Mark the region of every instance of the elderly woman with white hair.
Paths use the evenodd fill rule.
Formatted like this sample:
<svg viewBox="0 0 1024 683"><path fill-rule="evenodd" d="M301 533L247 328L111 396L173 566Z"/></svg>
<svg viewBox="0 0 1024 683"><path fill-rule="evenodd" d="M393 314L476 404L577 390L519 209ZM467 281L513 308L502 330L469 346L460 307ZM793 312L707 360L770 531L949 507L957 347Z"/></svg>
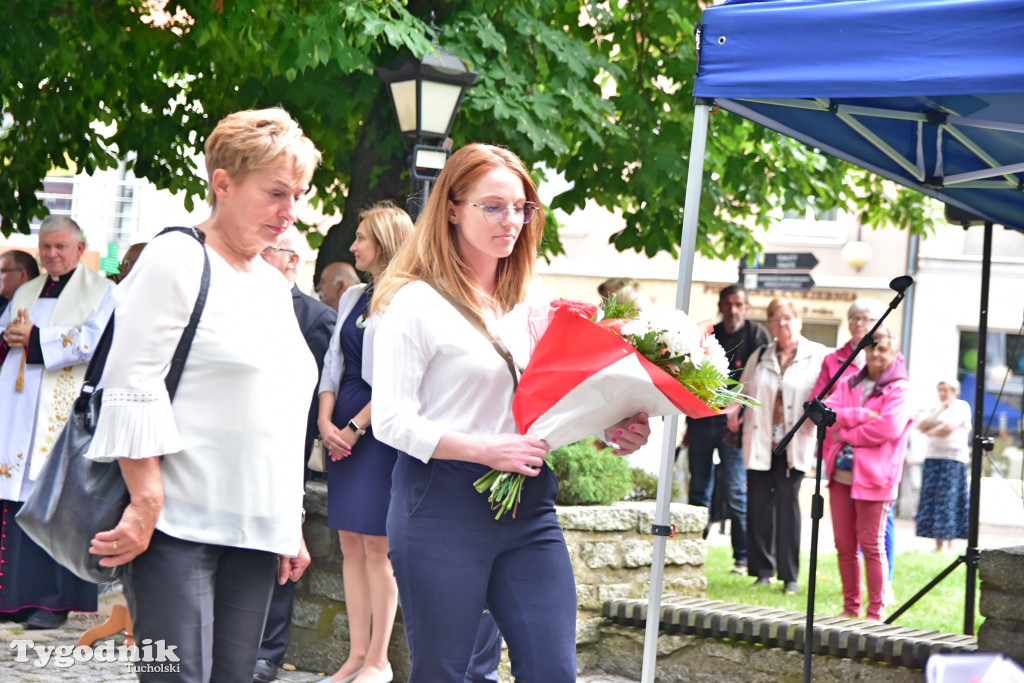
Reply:
<svg viewBox="0 0 1024 683"><path fill-rule="evenodd" d="M952 539L967 538L968 508L967 467L969 460L969 437L972 426L971 405L959 398L960 384L956 379L947 378L940 381L937 386L939 405L917 414L916 425L928 438L928 449L923 468L922 485L916 521L916 536L936 539L936 551L942 551L944 542L949 550L952 546Z"/></svg>
<svg viewBox="0 0 1024 683"><path fill-rule="evenodd" d="M885 311L885 305L876 300L867 298L858 298L849 307L847 313L848 328L850 335L849 341L825 357L819 374L813 389L812 396L817 396L840 367L850 356L859 343ZM865 355L858 355L844 372L843 378L850 377L864 367ZM833 386L833 391L838 383Z"/></svg>

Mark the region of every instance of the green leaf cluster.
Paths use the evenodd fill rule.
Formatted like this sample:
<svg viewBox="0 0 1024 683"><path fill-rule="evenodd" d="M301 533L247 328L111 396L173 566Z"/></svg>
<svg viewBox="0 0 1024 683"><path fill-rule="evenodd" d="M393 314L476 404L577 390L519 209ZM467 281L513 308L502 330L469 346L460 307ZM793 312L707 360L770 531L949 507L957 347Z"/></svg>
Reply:
<svg viewBox="0 0 1024 683"><path fill-rule="evenodd" d="M420 56L432 49L433 32L426 25L433 12L442 31L439 43L481 74L464 99L452 133L456 148L473 140L506 145L522 157L538 181L557 173L571 185L551 200L550 207L571 213L591 201L622 215L626 225L611 241L619 250L678 253L693 115L691 92L696 63L693 34L703 4L695 0L598 3L579 0L447 0L310 0L301 3L276 0L170 0L167 12L187 12L192 24L161 28L141 21L150 12L142 0L65 0L58 4L12 0L0 5L0 115L0 231L27 231L30 220L44 212L36 196L46 175L55 167L88 173L125 163L127 171L169 190L186 192L188 209L204 194L204 174L193 158L218 120L234 110L281 105L294 115L325 156L314 177L314 205L346 216L321 244L321 264L344 257L357 221L357 209L382 198L402 199L409 191L407 153L398 137L387 95L373 70L407 51ZM754 255L761 249L751 229L770 225L773 213L788 209L850 207L869 225L893 224L922 232L930 224L923 198L737 117L721 112L711 117L697 241L698 252L719 257ZM561 253L557 221L549 219L542 248L547 255Z"/></svg>
<svg viewBox="0 0 1024 683"><path fill-rule="evenodd" d="M633 488L632 472L625 457L614 454L595 439L587 439L553 450L546 458L547 465L552 469L559 483L559 493L556 503L563 505L607 505L623 499Z"/></svg>

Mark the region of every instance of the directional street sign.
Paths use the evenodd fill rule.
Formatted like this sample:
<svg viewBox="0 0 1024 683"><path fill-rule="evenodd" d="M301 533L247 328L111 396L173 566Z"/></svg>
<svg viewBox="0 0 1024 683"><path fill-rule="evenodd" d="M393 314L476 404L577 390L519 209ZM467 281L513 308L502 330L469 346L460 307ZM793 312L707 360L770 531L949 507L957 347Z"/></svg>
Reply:
<svg viewBox="0 0 1024 683"><path fill-rule="evenodd" d="M802 291L811 289L815 284L809 273L819 262L814 254L809 252L798 252L794 253L765 253L763 263L741 267L741 274L745 288L749 290L779 290Z"/></svg>
<svg viewBox="0 0 1024 683"><path fill-rule="evenodd" d="M749 290L778 290L805 291L811 289L815 283L809 273L789 272L783 272L769 273L753 271L744 272L743 280L745 288Z"/></svg>
<svg viewBox="0 0 1024 683"><path fill-rule="evenodd" d="M809 271L817 265L818 261L814 254L809 252L799 252L795 253L768 253L764 255L764 264L756 265L748 269L755 270L777 270L800 271Z"/></svg>

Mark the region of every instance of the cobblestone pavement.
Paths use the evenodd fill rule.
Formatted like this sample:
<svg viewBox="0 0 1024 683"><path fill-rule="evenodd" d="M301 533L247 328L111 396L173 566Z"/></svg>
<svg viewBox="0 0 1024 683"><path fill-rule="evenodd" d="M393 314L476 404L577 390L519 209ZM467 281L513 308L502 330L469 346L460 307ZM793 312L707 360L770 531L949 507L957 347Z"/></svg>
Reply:
<svg viewBox="0 0 1024 683"><path fill-rule="evenodd" d="M105 622L113 605L124 603L119 590L101 595L98 613L92 614L72 613L66 625L58 629L44 630L27 630L20 624L0 621L0 681L7 683L115 683L137 681L136 677L128 668L126 663L89 661L77 661L72 654L76 642L86 630ZM317 683L323 679L324 673L281 669L278 679L278 683ZM579 683L632 683L627 679L598 672L587 672L578 678ZM33 647L55 648L52 652L63 653L67 659L59 662L54 656L43 666L38 665ZM108 640L112 641L111 649L123 644L123 633L100 640L95 645L98 649ZM31 640L33 645L25 644L19 648L18 641Z"/></svg>

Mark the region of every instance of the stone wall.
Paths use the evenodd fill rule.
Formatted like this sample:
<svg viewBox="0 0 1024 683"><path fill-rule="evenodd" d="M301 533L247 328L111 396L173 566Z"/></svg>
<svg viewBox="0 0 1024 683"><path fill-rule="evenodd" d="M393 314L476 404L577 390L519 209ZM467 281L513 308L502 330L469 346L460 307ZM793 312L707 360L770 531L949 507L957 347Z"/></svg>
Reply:
<svg viewBox="0 0 1024 683"><path fill-rule="evenodd" d="M602 629L601 607L605 600L615 598L647 598L653 542L654 502L558 508L558 516L565 533L576 578L579 607L577 626L578 660L581 669L596 668L602 658L600 644ZM291 645L285 659L301 669L334 673L348 654L348 625L345 609L338 534L326 526L326 485L322 482L307 483L305 537L313 562L297 586L293 612ZM707 589L703 571L707 548L702 536L707 510L674 503L671 508L671 522L676 525L676 536L667 540L663 590L677 595L702 597ZM408 652L399 612L389 653L397 681L406 681L408 674ZM510 681L507 661L502 662L501 680Z"/></svg>
<svg viewBox="0 0 1024 683"><path fill-rule="evenodd" d="M979 651L1000 652L1013 659L1019 664L1024 665L1024 547L982 550L979 567L981 586L979 608L982 615L986 618L978 630L978 647Z"/></svg>
<svg viewBox="0 0 1024 683"><path fill-rule="evenodd" d="M576 579L578 607L577 630L578 664L580 669L601 668L605 656L601 642L603 635L601 608L605 600L620 598L647 599L649 590L654 537L651 533L655 507L653 501L596 507L583 506L559 508L558 515L565 534ZM704 597L707 585L703 570L707 555L706 544L702 537L708 510L674 503L670 510L670 520L676 527L676 536L667 539L663 587L665 593L691 597Z"/></svg>

